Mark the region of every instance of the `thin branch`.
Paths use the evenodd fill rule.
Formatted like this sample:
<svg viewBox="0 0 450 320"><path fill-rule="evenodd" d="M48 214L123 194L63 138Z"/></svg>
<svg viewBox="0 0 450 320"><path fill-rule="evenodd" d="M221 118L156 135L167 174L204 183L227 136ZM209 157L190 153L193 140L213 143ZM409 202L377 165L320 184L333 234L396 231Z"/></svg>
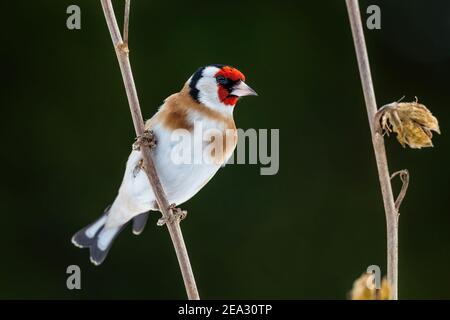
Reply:
<svg viewBox="0 0 450 320"><path fill-rule="evenodd" d="M398 214L399 214L399 210L404 198L406 195L408 189L410 176L408 171L409 170L405 169L396 172L391 175L391 180L397 176L398 175L400 175L400 178L402 182L402 186L398 196L397 197L395 201L395 206Z"/></svg>
<svg viewBox="0 0 450 320"><path fill-rule="evenodd" d="M125 6L124 19L123 38L123 42L128 45L129 26L130 7L130 0L125 0Z"/></svg>
<svg viewBox="0 0 450 320"><path fill-rule="evenodd" d="M398 299L398 226L397 211L395 205L390 178L383 136L374 131L374 121L377 107L366 46L360 13L359 5L357 0L346 0L347 9L349 17L357 59L369 122L381 189L382 193L386 218L387 236L387 272L388 280L392 288L392 299Z"/></svg>
<svg viewBox="0 0 450 320"><path fill-rule="evenodd" d="M144 168L156 197L157 202L164 219L168 222L166 224L175 249L182 274L188 298L198 300L199 296L187 251L179 223L179 219L174 219L172 210L166 196L155 168L150 148L143 145L140 149L142 153L144 164ZM118 60L127 96L136 134L139 137L143 135L145 129L135 85L130 64L128 46L123 41L118 26L111 0L101 0L102 7Z"/></svg>

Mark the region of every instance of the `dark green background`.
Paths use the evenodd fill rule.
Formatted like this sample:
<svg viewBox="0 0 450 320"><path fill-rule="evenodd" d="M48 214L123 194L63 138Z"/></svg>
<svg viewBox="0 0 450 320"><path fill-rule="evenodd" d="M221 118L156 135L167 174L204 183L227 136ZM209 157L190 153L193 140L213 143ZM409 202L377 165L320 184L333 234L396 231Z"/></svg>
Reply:
<svg viewBox="0 0 450 320"><path fill-rule="evenodd" d="M259 165L235 165L224 168L198 195L182 206L191 213L182 225L200 293L203 298L346 298L354 280L371 264L379 264L385 272L385 221L369 130L344 1L132 1L131 22L131 59L144 116L149 119L164 98L177 91L198 67L212 63L232 64L242 70L260 97L241 100L234 113L239 128L280 128L280 172L274 176L259 176ZM1 69L1 160L0 209L1 215L0 298L185 298L185 293L173 248L166 229L155 226L158 215L152 215L145 233L135 238L127 228L115 243L106 262L98 268L90 264L87 251L75 248L69 241L75 231L97 218L117 193L134 133L120 73L99 1L20 1L1 1ZM443 134L434 138L435 148L420 150L403 149L392 137L386 142L391 171L407 168L411 171L411 185L401 210L399 288L400 298L450 298L450 214L449 210L450 144L449 136L450 8L449 1L362 1L362 11L371 3L382 6L382 29L366 32L377 99L381 106L405 95L408 102L416 96L438 116ZM82 9L82 30L70 32L66 27L66 6L77 3ZM66 268L73 263L82 268L82 291L66 289ZM118 16L122 17L123 1L114 1Z"/></svg>

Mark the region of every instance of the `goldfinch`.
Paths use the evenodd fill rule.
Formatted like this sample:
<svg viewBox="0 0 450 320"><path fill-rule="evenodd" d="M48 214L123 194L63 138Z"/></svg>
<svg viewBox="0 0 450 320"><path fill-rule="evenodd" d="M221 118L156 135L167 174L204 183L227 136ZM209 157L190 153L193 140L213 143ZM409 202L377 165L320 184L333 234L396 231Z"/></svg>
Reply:
<svg viewBox="0 0 450 320"><path fill-rule="evenodd" d="M168 97L155 115L145 123L146 132L151 132L156 140L156 145L152 151L155 166L169 202L175 205L179 205L190 199L209 181L232 154L237 144L237 132L233 117L233 110L239 99L244 96L257 95L245 82L245 76L238 70L230 66L214 64L200 68L188 79L181 91ZM150 211L158 211L156 200L146 174L142 167L141 152L136 148L131 153L128 159L122 183L114 202L107 208L99 219L77 232L72 238L72 244L82 248L90 248L90 261L96 265L101 264L105 259L115 238L129 222L133 220L133 233L137 235L143 231ZM199 127L206 137L199 142L196 131ZM187 142L182 143L175 139L181 133ZM183 162L176 157L180 152L184 153ZM201 160L197 159L199 151L202 155Z"/></svg>

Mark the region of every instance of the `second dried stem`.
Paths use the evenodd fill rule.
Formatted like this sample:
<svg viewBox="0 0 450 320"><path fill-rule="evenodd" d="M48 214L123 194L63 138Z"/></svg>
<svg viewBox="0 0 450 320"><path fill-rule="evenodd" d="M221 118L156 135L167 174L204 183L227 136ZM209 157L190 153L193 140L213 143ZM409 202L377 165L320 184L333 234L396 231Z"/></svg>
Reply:
<svg viewBox="0 0 450 320"><path fill-rule="evenodd" d="M387 277L392 289L392 299L398 299L398 213L396 209L391 183L383 136L376 132L374 123L377 107L371 74L369 62L358 2L357 0L346 0L347 9L349 17L362 85L372 138L382 195L386 219L387 235Z"/></svg>

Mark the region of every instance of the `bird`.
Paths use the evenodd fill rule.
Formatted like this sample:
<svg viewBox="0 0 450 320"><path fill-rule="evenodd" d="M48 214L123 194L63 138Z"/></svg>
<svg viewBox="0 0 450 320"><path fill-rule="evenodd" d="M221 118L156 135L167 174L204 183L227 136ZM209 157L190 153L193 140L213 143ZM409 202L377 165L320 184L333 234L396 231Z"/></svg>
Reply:
<svg viewBox="0 0 450 320"><path fill-rule="evenodd" d="M243 96L257 96L256 92L245 82L246 78L242 72L230 65L212 64L200 68L187 80L180 91L167 97L156 113L145 124L145 132L154 145L152 149L152 155L156 170L168 200L174 207L183 204L199 192L228 160L232 155L237 144L237 131L233 116L234 107ZM143 167L142 155L138 145L134 145L127 161L124 176L116 197L99 218L74 234L71 241L76 247L89 248L91 262L95 265L100 265L106 258L114 241L127 224L132 222L132 232L136 235L141 234L144 229L150 212L159 210L155 195ZM204 134L200 142L195 132L199 127ZM181 153L188 154L180 159L176 155ZM197 157L200 149L202 157L200 162Z"/></svg>

